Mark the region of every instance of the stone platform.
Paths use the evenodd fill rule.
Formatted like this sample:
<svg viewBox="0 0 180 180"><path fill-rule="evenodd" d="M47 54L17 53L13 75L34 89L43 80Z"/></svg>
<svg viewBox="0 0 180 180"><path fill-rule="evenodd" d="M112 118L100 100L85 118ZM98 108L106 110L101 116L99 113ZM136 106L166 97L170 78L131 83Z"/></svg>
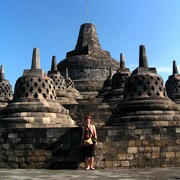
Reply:
<svg viewBox="0 0 180 180"><path fill-rule="evenodd" d="M130 169L110 170L106 170L98 169L93 171L89 170L90 171L82 170L49 170L41 169L37 170L31 169L26 170L24 169L0 169L0 180L11 180L9 179L18 180L22 179L35 180L47 179L50 180L60 179L73 180L83 180L85 179L90 180L94 179L113 180L165 180L175 180L180 179L180 167L175 167L177 168L152 168L138 169L134 169L128 170Z"/></svg>

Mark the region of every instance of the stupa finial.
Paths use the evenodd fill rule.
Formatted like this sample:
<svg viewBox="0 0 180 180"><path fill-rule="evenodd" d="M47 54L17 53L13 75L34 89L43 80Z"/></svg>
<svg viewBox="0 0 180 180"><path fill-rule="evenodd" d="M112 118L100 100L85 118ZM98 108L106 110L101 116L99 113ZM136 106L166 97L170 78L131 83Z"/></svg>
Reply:
<svg viewBox="0 0 180 180"><path fill-rule="evenodd" d="M110 67L109 72L109 77L112 77L112 67Z"/></svg>
<svg viewBox="0 0 180 180"><path fill-rule="evenodd" d="M66 76L64 77L68 78L69 76L68 72L68 68L66 68Z"/></svg>
<svg viewBox="0 0 180 180"><path fill-rule="evenodd" d="M52 58L51 71L53 72L57 71L56 57L57 56L53 56Z"/></svg>
<svg viewBox="0 0 180 180"><path fill-rule="evenodd" d="M0 79L3 80L4 80L4 67L5 66L1 65L0 70Z"/></svg>
<svg viewBox="0 0 180 180"><path fill-rule="evenodd" d="M178 70L175 59L173 62L173 75L178 74Z"/></svg>
<svg viewBox="0 0 180 180"><path fill-rule="evenodd" d="M33 51L32 61L31 70L38 69L40 69L40 60L39 49L38 48L34 48Z"/></svg>
<svg viewBox="0 0 180 180"><path fill-rule="evenodd" d="M146 54L146 50L144 45L140 45L139 50L139 67L148 67L148 62Z"/></svg>
<svg viewBox="0 0 180 180"><path fill-rule="evenodd" d="M120 55L120 67L121 69L125 69L125 61L124 54L122 52Z"/></svg>

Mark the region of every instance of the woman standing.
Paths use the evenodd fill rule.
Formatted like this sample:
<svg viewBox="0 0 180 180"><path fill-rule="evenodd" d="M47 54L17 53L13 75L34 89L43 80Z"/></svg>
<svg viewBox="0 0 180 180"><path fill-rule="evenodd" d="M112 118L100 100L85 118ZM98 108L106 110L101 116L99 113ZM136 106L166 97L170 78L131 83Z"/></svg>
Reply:
<svg viewBox="0 0 180 180"><path fill-rule="evenodd" d="M83 147L85 156L85 160L86 170L94 170L93 164L94 162L94 147L97 143L97 141L94 143L93 144L91 140L94 139L92 138L97 139L97 135L95 125L91 124L91 116L89 115L88 114L85 120L85 125L83 127L82 137L81 144ZM89 141L89 144L85 144L84 141L87 140Z"/></svg>

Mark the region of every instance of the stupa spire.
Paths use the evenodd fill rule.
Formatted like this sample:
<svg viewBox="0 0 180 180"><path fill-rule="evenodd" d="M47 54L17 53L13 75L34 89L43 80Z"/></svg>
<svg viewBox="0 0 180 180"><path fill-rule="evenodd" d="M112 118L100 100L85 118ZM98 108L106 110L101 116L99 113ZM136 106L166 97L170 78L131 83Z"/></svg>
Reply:
<svg viewBox="0 0 180 180"><path fill-rule="evenodd" d="M31 70L38 69L40 69L40 60L39 49L38 48L34 48L33 50L32 61Z"/></svg>
<svg viewBox="0 0 180 180"><path fill-rule="evenodd" d="M67 67L66 70L66 76L64 77L69 78L68 69Z"/></svg>
<svg viewBox="0 0 180 180"><path fill-rule="evenodd" d="M56 57L57 56L53 56L52 58L51 71L53 72L57 71Z"/></svg>
<svg viewBox="0 0 180 180"><path fill-rule="evenodd" d="M125 61L124 54L122 52L120 55L120 69L125 69Z"/></svg>
<svg viewBox="0 0 180 180"><path fill-rule="evenodd" d="M139 67L148 67L148 62L146 54L146 50L144 45L140 45L139 50Z"/></svg>
<svg viewBox="0 0 180 180"><path fill-rule="evenodd" d="M95 45L97 49L101 49L98 37L97 35L95 26L91 23L84 23L86 24L82 24L80 28L79 34L77 42L75 49L79 50L86 46L93 46Z"/></svg>
<svg viewBox="0 0 180 180"><path fill-rule="evenodd" d="M5 66L1 65L0 70L0 80L4 80L4 67Z"/></svg>
<svg viewBox="0 0 180 180"><path fill-rule="evenodd" d="M173 62L173 75L178 74L178 70L175 59Z"/></svg>

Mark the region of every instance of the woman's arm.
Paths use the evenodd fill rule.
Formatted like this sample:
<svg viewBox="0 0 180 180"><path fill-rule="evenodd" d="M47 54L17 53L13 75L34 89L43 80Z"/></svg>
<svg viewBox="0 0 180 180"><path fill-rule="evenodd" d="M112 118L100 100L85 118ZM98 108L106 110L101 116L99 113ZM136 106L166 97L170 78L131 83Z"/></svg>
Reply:
<svg viewBox="0 0 180 180"><path fill-rule="evenodd" d="M94 124L93 127L93 134L97 140L97 137L96 128Z"/></svg>

